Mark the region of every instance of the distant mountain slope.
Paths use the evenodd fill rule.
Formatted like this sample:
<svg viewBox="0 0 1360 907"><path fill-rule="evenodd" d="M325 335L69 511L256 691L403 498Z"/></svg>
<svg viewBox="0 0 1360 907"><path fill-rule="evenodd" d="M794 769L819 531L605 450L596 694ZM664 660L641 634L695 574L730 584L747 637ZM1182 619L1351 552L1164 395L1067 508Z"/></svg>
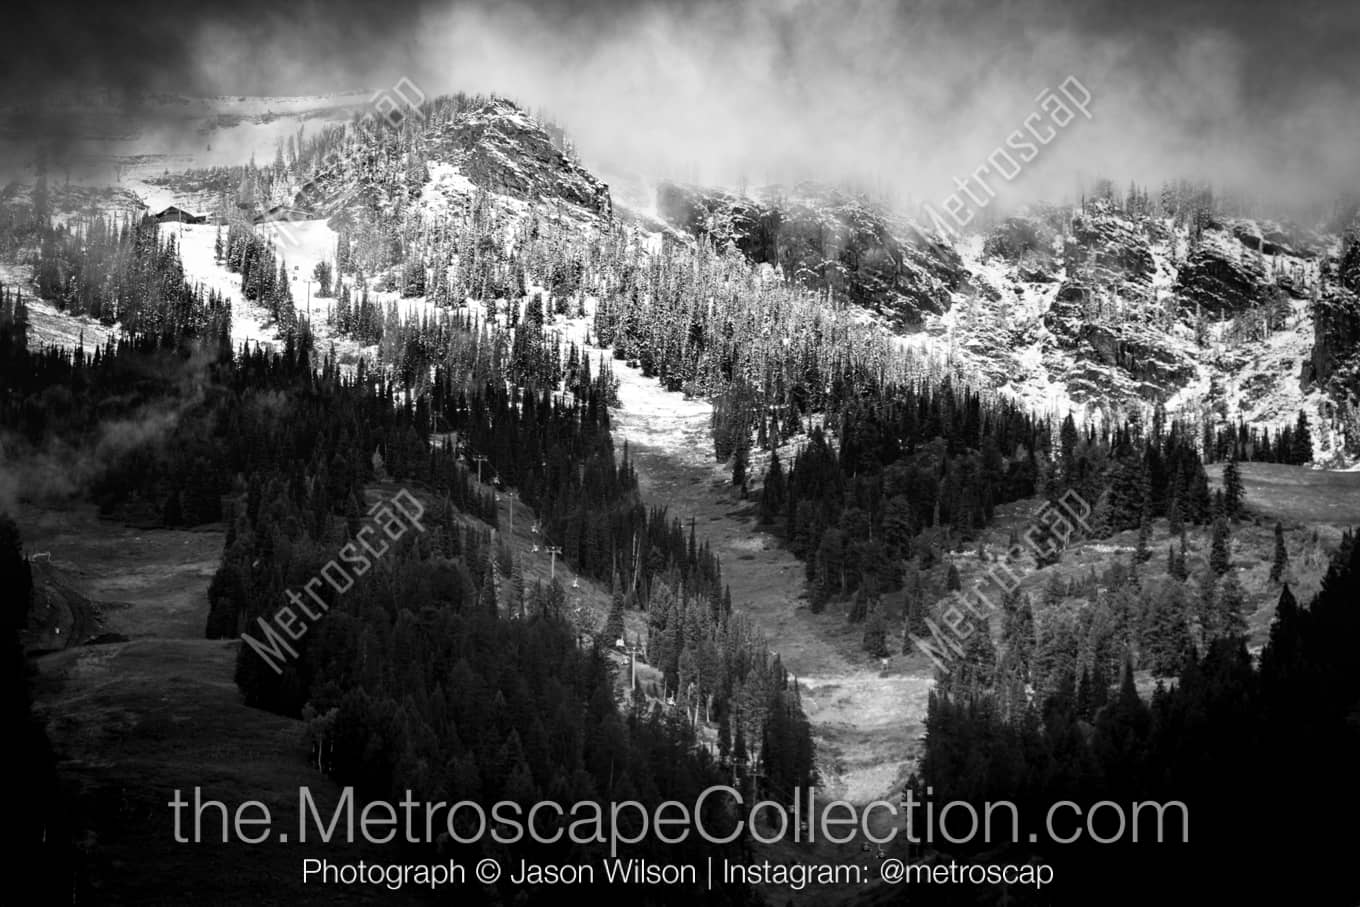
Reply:
<svg viewBox="0 0 1360 907"><path fill-rule="evenodd" d="M1360 337L1360 254L1355 239L1260 219L1221 216L1204 200L1099 197L1076 206L1039 205L970 235L945 239L860 197L806 184L786 194L772 187L747 195L662 183L657 192L657 211L671 226L719 244L731 243L753 261L776 265L791 279L840 295L905 335L903 343L941 353L967 370L1042 409L1106 417L1161 405L1170 411L1207 412L1226 423L1276 429L1292 423L1301 409L1323 430L1315 432L1315 460L1337 464L1360 451L1360 360L1355 353Z"/></svg>
<svg viewBox="0 0 1360 907"><path fill-rule="evenodd" d="M119 181L153 207L173 202L203 213L229 205L259 220L326 219L367 274L391 273L383 285L442 304L454 301L427 252L431 236L504 232L508 244L528 220L548 218L590 242L612 230L634 231L658 254L668 241L703 238L857 308L898 335L901 344L930 354L1043 410L1102 419L1163 406L1168 412L1209 413L1221 423L1279 429L1305 412L1314 427L1315 461L1340 466L1360 455L1360 245L1346 232L1354 211L1315 229L1261 217L1230 216L1228 205L1202 191L1170 186L1157 199L1137 190L1124 197L1108 188L1076 205L1037 205L963 236L943 236L860 195L813 182L741 192L662 182L655 187L655 208L617 206L606 183L578 161L561 134L504 98L459 95L430 99L403 123L356 128L362 95L309 98L159 99L155 107L174 128L165 144L135 130L102 134L103 152L119 169ZM404 274L407 263L423 264L435 286ZM276 150L291 139L300 148L296 159ZM167 172L176 164L206 168L189 175ZM481 252L459 246L458 260L468 262ZM69 193L71 212L89 206ZM302 155L304 135L318 146Z"/></svg>
<svg viewBox="0 0 1360 907"><path fill-rule="evenodd" d="M497 203L544 204L572 208L582 219L607 221L613 212L607 186L558 148L545 128L508 100L458 97L436 101L402 128L357 135L343 153L328 155L323 167L300 184L285 212L293 217L355 219L362 211L379 218L402 217L406 203L422 199L438 208L441 195L471 196L480 191L491 195Z"/></svg>

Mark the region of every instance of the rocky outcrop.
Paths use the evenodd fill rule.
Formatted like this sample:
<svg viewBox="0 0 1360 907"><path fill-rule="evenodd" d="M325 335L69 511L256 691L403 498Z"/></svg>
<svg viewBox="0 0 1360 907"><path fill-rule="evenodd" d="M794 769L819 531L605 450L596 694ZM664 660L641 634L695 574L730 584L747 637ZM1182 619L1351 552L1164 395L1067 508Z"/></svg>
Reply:
<svg viewBox="0 0 1360 907"><path fill-rule="evenodd" d="M1231 317L1248 309L1260 299L1265 281L1265 272L1261 253L1247 248L1230 233L1206 230L1179 271L1175 290L1183 310L1198 311L1215 318Z"/></svg>
<svg viewBox="0 0 1360 907"><path fill-rule="evenodd" d="M430 127L408 153L400 155L369 143L318 173L299 189L288 209L297 217L333 217L358 208L387 214L419 196L429 176L428 164L450 164L474 186L493 194L533 203L563 203L588 217L611 218L612 207L608 186L568 157L554 143L546 130L512 102L497 98L472 103L447 122Z"/></svg>
<svg viewBox="0 0 1360 907"><path fill-rule="evenodd" d="M426 153L429 158L455 164L476 185L489 191L529 201L560 200L606 218L610 217L612 210L608 186L570 159L556 147L547 131L512 102L497 97L459 113L452 123L432 137Z"/></svg>
<svg viewBox="0 0 1360 907"><path fill-rule="evenodd" d="M772 189L748 196L673 184L661 184L657 194L657 211L666 222L697 237L708 237L721 246L731 243L752 261L779 266L785 274L814 289L827 290L905 327L918 326L925 314L942 314L949 309L953 292L967 279L962 261L951 246L927 234L910 221L893 216L861 196L805 183L788 192Z"/></svg>
<svg viewBox="0 0 1360 907"><path fill-rule="evenodd" d="M1304 375L1320 384L1334 383L1347 393L1360 396L1360 228L1356 228L1343 242L1341 254L1325 262L1325 271L1331 277L1313 304L1314 342L1308 371Z"/></svg>
<svg viewBox="0 0 1360 907"><path fill-rule="evenodd" d="M1164 399L1195 376L1195 364L1176 343L1159 327L1136 316L1122 314L1099 288L1067 282L1061 288L1042 320L1059 345L1070 352L1076 363L1068 372L1069 389L1075 399L1123 396L1131 392L1146 400Z"/></svg>
<svg viewBox="0 0 1360 907"><path fill-rule="evenodd" d="M1305 381L1311 380L1320 385L1330 384L1347 396L1360 396L1360 297L1343 286L1332 286L1317 299L1313 307L1314 329L1314 341L1310 360L1304 374Z"/></svg>
<svg viewBox="0 0 1360 907"><path fill-rule="evenodd" d="M1022 279L1038 282L1049 282L1057 265L1055 249L1058 234L1049 223L1038 217L1028 216L1013 216L1007 218L990 231L983 242L983 258L997 258L1020 267Z"/></svg>
<svg viewBox="0 0 1360 907"><path fill-rule="evenodd" d="M719 248L731 242L752 262L777 264L779 260L778 238L782 214L777 207L764 205L754 200L714 190L707 190L671 183L661 183L657 190L656 206L658 214L665 223L678 230L696 237L710 237Z"/></svg>
<svg viewBox="0 0 1360 907"><path fill-rule="evenodd" d="M1236 219L1225 224L1233 236L1247 249L1268 256L1287 256L1299 258L1311 258L1318 254L1316 238L1292 225L1283 225L1273 221L1257 221L1245 219Z"/></svg>
<svg viewBox="0 0 1360 907"><path fill-rule="evenodd" d="M1150 398L1163 397L1193 378L1196 374L1194 364L1168 341L1166 335L1149 325L1136 323L1114 324L1084 324L1079 333L1079 340L1088 345L1093 361L1122 369L1145 384L1149 390L1143 395Z"/></svg>
<svg viewBox="0 0 1360 907"><path fill-rule="evenodd" d="M1108 202L1102 201L1091 204L1073 216L1071 238L1064 250L1067 273L1089 283L1097 283L1117 288L1123 296L1148 297L1155 265L1147 233L1142 223L1130 219Z"/></svg>
<svg viewBox="0 0 1360 907"><path fill-rule="evenodd" d="M1343 242L1343 250L1340 256L1327 262L1327 271L1334 277L1313 304L1314 341L1310 359L1305 368L1305 380L1310 379L1330 390L1335 397L1352 401L1360 398L1360 229L1356 229Z"/></svg>

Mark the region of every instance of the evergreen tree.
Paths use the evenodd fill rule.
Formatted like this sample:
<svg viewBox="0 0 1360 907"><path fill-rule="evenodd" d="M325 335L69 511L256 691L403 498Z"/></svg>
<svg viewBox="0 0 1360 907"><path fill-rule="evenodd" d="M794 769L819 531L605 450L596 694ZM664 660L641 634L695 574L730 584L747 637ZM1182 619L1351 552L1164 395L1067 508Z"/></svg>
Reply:
<svg viewBox="0 0 1360 907"><path fill-rule="evenodd" d="M1179 470L1172 476L1169 489L1170 498L1167 504L1167 515L1170 535L1178 535L1182 532L1183 524L1183 509L1181 495L1181 483Z"/></svg>
<svg viewBox="0 0 1360 907"><path fill-rule="evenodd" d="M315 295L320 298L330 297L332 293L332 285L333 269L329 262L320 261L314 266L313 277L318 285Z"/></svg>
<svg viewBox="0 0 1360 907"><path fill-rule="evenodd" d="M1152 552L1149 546L1151 531L1151 518L1147 508L1144 508L1143 514L1140 520L1138 538L1135 556L1135 561L1139 563L1145 563L1152 558Z"/></svg>
<svg viewBox="0 0 1360 907"><path fill-rule="evenodd" d="M785 479L782 466L777 451L771 453L770 462L761 491L759 512L761 524L771 524L783 513L786 502Z"/></svg>
<svg viewBox="0 0 1360 907"><path fill-rule="evenodd" d="M890 654L886 640L886 624L881 604L876 602L869 607L862 643L862 648L872 656L878 658L885 658Z"/></svg>
<svg viewBox="0 0 1360 907"><path fill-rule="evenodd" d="M1146 610L1140 636L1140 665L1158 675L1171 675L1180 671L1187 653L1192 650L1189 628L1186 618L1186 599L1184 587L1179 584L1171 584L1146 599Z"/></svg>
<svg viewBox="0 0 1360 907"><path fill-rule="evenodd" d="M1169 571L1175 579L1182 581L1188 579L1188 548L1187 535L1183 526L1179 538L1178 546L1173 568Z"/></svg>
<svg viewBox="0 0 1360 907"><path fill-rule="evenodd" d="M1236 458L1234 457L1225 464L1222 477L1223 483L1223 511L1229 519L1236 519L1241 515L1244 490Z"/></svg>
<svg viewBox="0 0 1360 907"><path fill-rule="evenodd" d="M1209 642L1221 635L1220 616L1218 609L1218 578L1210 569L1198 574L1199 589L1190 616L1192 635L1197 648L1203 651Z"/></svg>
<svg viewBox="0 0 1360 907"><path fill-rule="evenodd" d="M1299 465L1304 465L1312 461L1313 456L1311 434L1308 421L1304 411L1300 410L1292 439L1292 463Z"/></svg>
<svg viewBox="0 0 1360 907"><path fill-rule="evenodd" d="M1007 596L1007 604L1002 635L1015 664L1019 670L1021 679L1028 679L1031 672L1035 641L1035 630L1032 604L1028 594L1018 594L1013 592Z"/></svg>
<svg viewBox="0 0 1360 907"><path fill-rule="evenodd" d="M1209 561L1210 568L1217 575L1222 576L1227 572L1230 566L1230 528L1226 517L1220 515L1213 523L1212 532L1211 551Z"/></svg>
<svg viewBox="0 0 1360 907"><path fill-rule="evenodd" d="M1274 551L1270 577L1271 582L1281 582L1289 566L1289 561L1282 523L1277 521L1274 531Z"/></svg>
<svg viewBox="0 0 1360 907"><path fill-rule="evenodd" d="M732 485L740 489L740 494L744 498L746 494L747 472L749 453L749 441L745 444L738 442L733 454L732 477Z"/></svg>
<svg viewBox="0 0 1360 907"><path fill-rule="evenodd" d="M1076 483L1076 458L1075 454L1078 440L1078 433L1073 416L1070 411L1063 420L1060 430L1060 451L1062 478L1067 487L1073 487Z"/></svg>

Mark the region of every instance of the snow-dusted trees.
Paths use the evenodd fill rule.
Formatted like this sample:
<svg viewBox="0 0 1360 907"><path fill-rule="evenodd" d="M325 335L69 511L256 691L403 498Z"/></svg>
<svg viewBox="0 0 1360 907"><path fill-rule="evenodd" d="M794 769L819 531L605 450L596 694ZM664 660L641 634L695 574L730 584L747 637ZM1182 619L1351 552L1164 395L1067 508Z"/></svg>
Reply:
<svg viewBox="0 0 1360 907"><path fill-rule="evenodd" d="M224 248L224 262L228 270L241 274L241 288L243 297L248 300L258 300L272 315L281 333L288 334L297 328L297 319L286 264L277 254L273 244L244 224L234 223L229 228Z"/></svg>
<svg viewBox="0 0 1360 907"><path fill-rule="evenodd" d="M44 227L34 262L35 280L41 295L71 313L93 316L106 324L119 323L128 332L161 335L217 335L229 321L230 305L217 294L188 283L174 236L163 236L151 217L117 222L98 217L69 226Z"/></svg>

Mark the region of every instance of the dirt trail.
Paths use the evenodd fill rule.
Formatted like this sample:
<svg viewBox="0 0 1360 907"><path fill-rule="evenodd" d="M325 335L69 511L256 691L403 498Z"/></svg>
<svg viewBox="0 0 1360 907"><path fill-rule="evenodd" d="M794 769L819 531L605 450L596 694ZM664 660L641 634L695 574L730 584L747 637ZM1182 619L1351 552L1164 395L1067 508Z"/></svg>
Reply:
<svg viewBox="0 0 1360 907"><path fill-rule="evenodd" d="M861 802L886 794L918 750L932 677L918 668L908 671L901 656L889 658L885 667L861 651L862 627L849 625L839 608L813 615L804 594L804 566L756 523L752 501L741 500L722 465L714 461L709 425L711 405L662 390L656 381L615 363L621 403L612 417L616 444L626 440L647 503L664 505L687 523L693 517L698 531L720 557L735 609L749 615L802 686L803 702L818 744L819 764L827 794Z"/></svg>

